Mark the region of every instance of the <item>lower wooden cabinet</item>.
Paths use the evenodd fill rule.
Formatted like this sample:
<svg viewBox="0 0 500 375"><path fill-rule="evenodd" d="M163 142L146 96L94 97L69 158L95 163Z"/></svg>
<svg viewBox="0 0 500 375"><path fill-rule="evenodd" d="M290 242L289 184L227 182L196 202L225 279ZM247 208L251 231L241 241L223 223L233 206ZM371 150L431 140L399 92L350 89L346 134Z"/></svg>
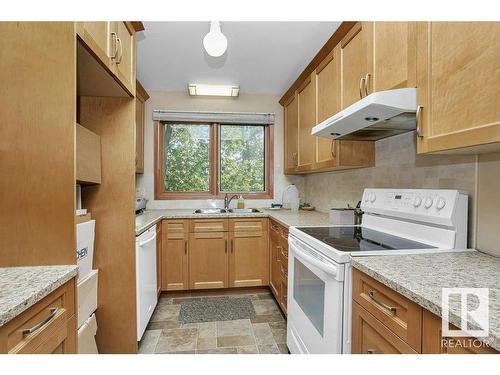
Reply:
<svg viewBox="0 0 500 375"><path fill-rule="evenodd" d="M188 235L188 230L189 220L164 220L162 224L162 243L161 268L162 290L168 291L175 290L185 290L189 289L189 271L188 254L189 250Z"/></svg>
<svg viewBox="0 0 500 375"><path fill-rule="evenodd" d="M229 287L236 287L264 286L269 284L269 261L268 234L267 227L265 231L257 231L253 230L247 231L236 231L230 233L229 279Z"/></svg>
<svg viewBox="0 0 500 375"><path fill-rule="evenodd" d="M162 223L161 249L161 290L166 291L197 289L208 289L238 287L265 286L269 285L269 263L268 218L240 218L230 219L222 218L217 219L165 220Z"/></svg>
<svg viewBox="0 0 500 375"><path fill-rule="evenodd" d="M189 289L203 289L224 288L228 287L228 232L199 232L189 234Z"/></svg>
<svg viewBox="0 0 500 375"><path fill-rule="evenodd" d="M397 292L360 271L355 269L353 273L352 328L352 354L385 354L408 353L439 354L443 353L454 354L498 354L499 352L487 346L477 339L466 337L442 337L441 321L440 317L420 307Z"/></svg>
<svg viewBox="0 0 500 375"><path fill-rule="evenodd" d="M376 318L357 303L353 301L352 312L352 354L398 354L402 353L409 354L416 354L417 352L390 330Z"/></svg>
<svg viewBox="0 0 500 375"><path fill-rule="evenodd" d="M280 307L285 314L287 313L288 267L288 229L282 225L271 219L269 222L269 245L270 253L269 257L270 261L270 280L269 284L272 292L276 299Z"/></svg>
<svg viewBox="0 0 500 375"><path fill-rule="evenodd" d="M76 309L75 294L75 279L73 278L12 320L0 328L0 353L19 354L76 354L76 322L75 313ZM23 330L32 330L23 334Z"/></svg>

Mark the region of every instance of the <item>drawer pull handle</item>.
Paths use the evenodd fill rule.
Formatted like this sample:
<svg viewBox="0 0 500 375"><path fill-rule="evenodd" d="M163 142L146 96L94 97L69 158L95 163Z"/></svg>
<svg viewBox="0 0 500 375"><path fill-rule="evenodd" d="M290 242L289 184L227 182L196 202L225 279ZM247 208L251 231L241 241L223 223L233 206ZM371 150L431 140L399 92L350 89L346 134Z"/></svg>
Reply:
<svg viewBox="0 0 500 375"><path fill-rule="evenodd" d="M369 291L368 293L368 297L376 304L392 313L396 313L397 308L389 306L379 301L374 297L374 293L373 291Z"/></svg>
<svg viewBox="0 0 500 375"><path fill-rule="evenodd" d="M281 253L284 258L288 259L288 254L285 252L284 251L282 247L281 249Z"/></svg>
<svg viewBox="0 0 500 375"><path fill-rule="evenodd" d="M27 329L23 329L22 332L23 336L28 335L36 331L41 328L49 322L56 315L59 310L58 306L53 308L50 308L50 315L44 320L32 327Z"/></svg>
<svg viewBox="0 0 500 375"><path fill-rule="evenodd" d="M376 350L375 352L375 349L368 349L367 352L367 354L375 354Z"/></svg>

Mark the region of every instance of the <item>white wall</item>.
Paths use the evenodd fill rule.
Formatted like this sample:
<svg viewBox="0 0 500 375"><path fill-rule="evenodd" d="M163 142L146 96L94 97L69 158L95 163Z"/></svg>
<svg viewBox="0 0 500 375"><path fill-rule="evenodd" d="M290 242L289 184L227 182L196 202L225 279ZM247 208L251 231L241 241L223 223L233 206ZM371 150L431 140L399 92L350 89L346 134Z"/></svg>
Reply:
<svg viewBox="0 0 500 375"><path fill-rule="evenodd" d="M295 183L300 191L304 193L304 184L305 178L301 176L284 176L283 171L283 111L278 101L280 97L273 95L243 94L236 98L201 98L191 97L185 92L168 92L152 91L145 107L145 139L144 152L145 162L143 175L136 175L136 186L149 200L147 209L170 208L193 208L217 206L221 207L223 203L219 200L154 200L154 150L153 146L154 138L154 129L152 117L152 111L158 109L167 110L241 112L258 112L275 113L274 138L274 200L247 200L247 207L260 207L269 206L272 201L281 201L282 191L288 184Z"/></svg>

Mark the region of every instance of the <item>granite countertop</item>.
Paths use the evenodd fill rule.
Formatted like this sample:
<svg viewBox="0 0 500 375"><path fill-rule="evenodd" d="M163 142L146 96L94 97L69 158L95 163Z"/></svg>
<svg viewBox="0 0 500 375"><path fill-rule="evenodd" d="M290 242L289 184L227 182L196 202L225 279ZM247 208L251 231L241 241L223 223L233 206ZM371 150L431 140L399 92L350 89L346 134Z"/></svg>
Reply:
<svg viewBox="0 0 500 375"><path fill-rule="evenodd" d="M480 252L469 252L433 253L427 254L383 256L352 257L352 266L365 273L408 298L433 313L440 316L442 311L441 306L442 288L489 288L489 337L478 338L485 342L495 349L500 351L500 259ZM450 322L456 326L460 327L460 313L459 304L451 303L449 318ZM478 325L469 317L469 326L473 329L479 329ZM470 298L469 306L474 307L474 301Z"/></svg>
<svg viewBox="0 0 500 375"><path fill-rule="evenodd" d="M77 265L60 265L58 266L9 267L0 267L0 327L4 325L27 309L35 304L63 284L77 275L78 269Z"/></svg>
<svg viewBox="0 0 500 375"><path fill-rule="evenodd" d="M136 236L142 233L158 222L163 219L168 219L207 218L222 218L253 217L268 217L272 218L286 226L315 225L330 225L329 214L316 211L301 211L294 212L290 210L270 210L262 208L260 213L235 213L213 214L195 214L193 209L182 209L146 210L141 214L136 216Z"/></svg>

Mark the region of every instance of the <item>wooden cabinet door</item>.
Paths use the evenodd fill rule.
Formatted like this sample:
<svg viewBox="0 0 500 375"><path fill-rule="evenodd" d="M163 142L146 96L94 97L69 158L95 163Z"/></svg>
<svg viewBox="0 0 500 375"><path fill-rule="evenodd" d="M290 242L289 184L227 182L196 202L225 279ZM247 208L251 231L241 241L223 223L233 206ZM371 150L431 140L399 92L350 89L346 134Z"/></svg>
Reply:
<svg viewBox="0 0 500 375"><path fill-rule="evenodd" d="M367 62L368 58L367 48L366 33L365 29L368 24L359 22L350 30L340 43L341 73L341 84L342 88L341 95L341 107L343 109L360 100L365 94L362 88L362 81L368 72L368 66Z"/></svg>
<svg viewBox="0 0 500 375"><path fill-rule="evenodd" d="M364 23L367 34L368 63L367 72L371 74L366 82L368 93L399 88L416 87L416 22L371 22Z"/></svg>
<svg viewBox="0 0 500 375"><path fill-rule="evenodd" d="M320 123L341 110L341 91L340 68L340 48L337 46L323 61L317 68L315 73L317 93L316 101L317 109L317 123ZM335 167L337 163L337 153L339 141L332 140L321 137L316 137L316 142L315 169Z"/></svg>
<svg viewBox="0 0 500 375"><path fill-rule="evenodd" d="M356 302L352 301L352 354L398 354L402 353L409 354L418 354L411 347L392 332L378 320Z"/></svg>
<svg viewBox="0 0 500 375"><path fill-rule="evenodd" d="M281 279L280 274L281 270L280 265L280 254L281 248L280 244L279 229L277 224L271 222L269 235L270 241L269 240L270 246L269 250L270 252L270 276L269 283L271 290L278 301L279 301L280 297L280 287Z"/></svg>
<svg viewBox="0 0 500 375"><path fill-rule="evenodd" d="M78 34L85 43L92 51L106 66L110 66L111 47L111 23L106 21L93 21L91 22L78 22L77 25Z"/></svg>
<svg viewBox="0 0 500 375"><path fill-rule="evenodd" d="M162 290L168 291L171 290L185 290L189 289L189 267L188 258L189 248L187 228L188 228L188 220L166 220L162 222L162 253L161 257L162 279Z"/></svg>
<svg viewBox="0 0 500 375"><path fill-rule="evenodd" d="M135 152L136 154L135 163L136 173L144 173L144 103L136 97L135 101L136 105L136 148Z"/></svg>
<svg viewBox="0 0 500 375"><path fill-rule="evenodd" d="M316 125L316 99L315 80L310 76L301 86L298 90L297 96L298 100L298 162L297 171L304 171L311 170L315 161L315 151L316 137L312 136L311 133L312 128Z"/></svg>
<svg viewBox="0 0 500 375"><path fill-rule="evenodd" d="M265 286L269 284L269 266L268 235L267 231L239 231L235 232L230 232L229 280L229 287L235 287Z"/></svg>
<svg viewBox="0 0 500 375"><path fill-rule="evenodd" d="M190 246L189 259L189 283L190 289L203 289L228 288L228 232L204 232L200 233L196 233L190 233L190 237L189 242Z"/></svg>
<svg viewBox="0 0 500 375"><path fill-rule="evenodd" d="M112 58L113 68L114 73L122 84L133 94L135 95L135 58L136 54L135 49L135 38L134 31L131 24L127 22L112 22L111 29L116 33L116 37L114 40L116 54L116 58Z"/></svg>
<svg viewBox="0 0 500 375"><path fill-rule="evenodd" d="M284 106L284 168L286 173L294 172L298 164L298 100L296 95L294 94Z"/></svg>
<svg viewBox="0 0 500 375"><path fill-rule="evenodd" d="M417 141L417 152L421 153L456 149L500 142L500 91L497 86L500 79L500 24L496 22L418 22L417 27L417 71L418 105L422 107L418 121L421 136Z"/></svg>

